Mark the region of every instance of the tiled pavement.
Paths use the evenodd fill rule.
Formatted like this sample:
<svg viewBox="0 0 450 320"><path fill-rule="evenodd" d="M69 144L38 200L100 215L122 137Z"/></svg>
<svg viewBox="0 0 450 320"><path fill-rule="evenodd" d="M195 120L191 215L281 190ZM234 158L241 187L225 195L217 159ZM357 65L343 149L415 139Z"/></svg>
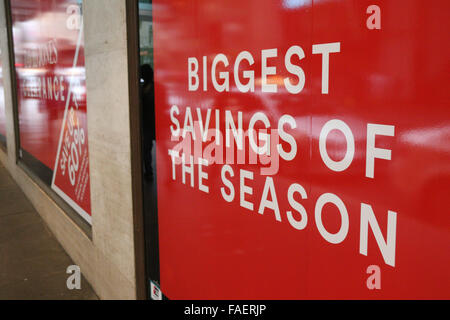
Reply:
<svg viewBox="0 0 450 320"><path fill-rule="evenodd" d="M51 299L97 299L97 297L89 284L82 278L80 290L69 290L66 284L67 278L71 275L66 273L67 266L74 264L40 217L31 204L3 166L0 163L0 300L9 299L40 299L44 300Z"/></svg>

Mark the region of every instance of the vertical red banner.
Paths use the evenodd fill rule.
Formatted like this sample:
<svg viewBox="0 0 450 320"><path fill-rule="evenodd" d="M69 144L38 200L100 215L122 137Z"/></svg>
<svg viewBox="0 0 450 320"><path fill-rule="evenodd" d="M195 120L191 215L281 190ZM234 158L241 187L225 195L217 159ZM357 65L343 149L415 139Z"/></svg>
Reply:
<svg viewBox="0 0 450 320"><path fill-rule="evenodd" d="M158 198L161 291L171 299L394 299L430 298L448 299L450 290L450 220L448 201L450 190L450 113L449 66L450 46L448 42L450 2L446 0L428 2L419 0L374 1L358 0L260 0L176 1L154 0L153 4ZM279 132L277 144L269 149L273 162L257 163L229 161L217 162L219 153L231 150L256 151L249 136L240 133L258 130L257 146L263 147L273 132ZM263 174L261 169L275 165L275 172Z"/></svg>

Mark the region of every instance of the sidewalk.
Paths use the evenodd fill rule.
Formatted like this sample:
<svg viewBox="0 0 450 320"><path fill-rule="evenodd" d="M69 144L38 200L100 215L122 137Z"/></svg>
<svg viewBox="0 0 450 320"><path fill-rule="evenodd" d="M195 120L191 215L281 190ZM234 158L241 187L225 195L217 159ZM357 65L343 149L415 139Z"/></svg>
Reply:
<svg viewBox="0 0 450 320"><path fill-rule="evenodd" d="M20 189L10 176L5 168L0 163L0 299L98 299L91 287L83 277L80 290L67 290L66 282L70 274L66 273L67 266L74 264L48 228Z"/></svg>

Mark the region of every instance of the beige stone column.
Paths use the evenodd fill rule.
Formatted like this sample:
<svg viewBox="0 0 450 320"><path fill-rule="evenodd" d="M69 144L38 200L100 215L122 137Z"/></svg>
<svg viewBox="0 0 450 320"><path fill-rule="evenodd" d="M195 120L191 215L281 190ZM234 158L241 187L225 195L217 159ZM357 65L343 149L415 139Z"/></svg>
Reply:
<svg viewBox="0 0 450 320"><path fill-rule="evenodd" d="M84 7L85 47L87 94L89 147L91 178L91 189L93 220L93 239L98 250L116 266L127 280L127 291L134 289L135 275L131 172L129 96L128 89L128 72L126 15L125 0L84 0ZM117 282L118 289L125 284Z"/></svg>

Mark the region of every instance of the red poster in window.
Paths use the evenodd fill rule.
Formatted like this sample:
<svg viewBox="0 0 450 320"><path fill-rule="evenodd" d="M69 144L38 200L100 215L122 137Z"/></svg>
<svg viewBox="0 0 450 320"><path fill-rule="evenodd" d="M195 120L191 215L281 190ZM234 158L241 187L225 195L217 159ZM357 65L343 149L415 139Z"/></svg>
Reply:
<svg viewBox="0 0 450 320"><path fill-rule="evenodd" d="M450 193L450 134L449 43L450 1L390 0L266 0L170 1L154 0L153 4L158 207L161 291L171 299L395 299L428 298L448 299L450 295L450 219L448 198ZM227 151L236 152L230 159L224 159ZM248 160L257 153L257 163Z"/></svg>
<svg viewBox="0 0 450 320"><path fill-rule="evenodd" d="M53 173L52 188L64 199L84 218L91 223L90 210L89 162L87 135L87 126L85 105L80 104L79 98L75 90L78 85L74 76L69 79L68 97L66 101L65 111L63 119L57 154ZM77 68L79 52L83 33L81 24L73 64L73 69Z"/></svg>
<svg viewBox="0 0 450 320"><path fill-rule="evenodd" d="M87 139L87 127L84 46L82 12L80 2L75 0L55 0L32 1L11 1L11 8L13 27L14 54L16 67L20 142L20 156L27 166L45 182L87 221L91 222L88 144Z"/></svg>

